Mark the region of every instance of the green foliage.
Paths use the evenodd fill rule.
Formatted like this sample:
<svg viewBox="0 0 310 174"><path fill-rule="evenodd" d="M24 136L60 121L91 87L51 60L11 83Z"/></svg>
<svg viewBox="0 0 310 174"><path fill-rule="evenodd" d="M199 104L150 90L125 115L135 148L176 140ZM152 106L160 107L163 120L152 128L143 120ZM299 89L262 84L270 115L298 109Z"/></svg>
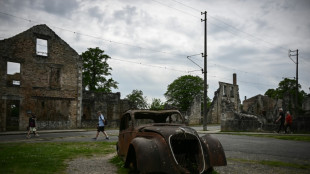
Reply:
<svg viewBox="0 0 310 174"><path fill-rule="evenodd" d="M167 99L167 103L176 106L183 111L186 111L190 106L194 98L198 95L203 96L203 87L204 89L203 83L204 83L203 79L197 76L185 75L186 76L182 76L175 80L170 84L168 86L166 93L164 94Z"/></svg>
<svg viewBox="0 0 310 174"><path fill-rule="evenodd" d="M136 90L138 89L134 90L133 89L132 93L127 95L126 97L132 105L132 108L135 109L146 109L148 106L146 97L143 97L143 92L140 90Z"/></svg>
<svg viewBox="0 0 310 174"><path fill-rule="evenodd" d="M113 88L117 89L118 88L117 84L119 84L111 78L107 79L106 76L110 76L111 74L110 72L112 69L107 62L107 61L110 57L107 55L103 53L105 52L97 47L95 48L88 48L88 50L82 53L81 58L82 56L83 62L83 84L84 90L87 89L91 91L110 92L111 92L111 88Z"/></svg>
<svg viewBox="0 0 310 174"><path fill-rule="evenodd" d="M95 154L107 154L115 152L115 143L111 143L105 142L100 143L69 142L59 142L55 143L1 143L0 146L1 151L0 160L0 173L16 173L31 174L36 173L40 174L53 173L60 173L66 169L65 161L79 156L91 156Z"/></svg>
<svg viewBox="0 0 310 174"><path fill-rule="evenodd" d="M165 106L163 102L162 103L160 99L153 98L152 101L150 108L150 110L163 110Z"/></svg>
<svg viewBox="0 0 310 174"><path fill-rule="evenodd" d="M296 95L296 80L294 79L290 79L286 78L280 82L279 83L278 88L274 89L268 89L265 93L265 95L275 99L283 99L283 97L288 95L291 96L292 96L292 100L294 100ZM298 84L298 106L301 106L306 94L303 90L300 90L302 85ZM290 110L291 110L291 108L287 108ZM293 102L295 101L291 101L289 102Z"/></svg>
<svg viewBox="0 0 310 174"><path fill-rule="evenodd" d="M116 156L113 157L109 162L117 166L118 170L117 173L120 174L126 174L130 173L130 169L126 168L124 168L124 162L120 157L116 155Z"/></svg>

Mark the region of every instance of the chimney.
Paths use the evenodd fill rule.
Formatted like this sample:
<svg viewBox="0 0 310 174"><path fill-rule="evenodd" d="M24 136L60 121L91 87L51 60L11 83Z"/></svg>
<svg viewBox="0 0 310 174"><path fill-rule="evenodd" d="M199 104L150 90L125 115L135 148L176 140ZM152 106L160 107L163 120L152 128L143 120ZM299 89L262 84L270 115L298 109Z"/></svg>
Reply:
<svg viewBox="0 0 310 174"><path fill-rule="evenodd" d="M236 73L233 73L233 85L237 85L237 77Z"/></svg>

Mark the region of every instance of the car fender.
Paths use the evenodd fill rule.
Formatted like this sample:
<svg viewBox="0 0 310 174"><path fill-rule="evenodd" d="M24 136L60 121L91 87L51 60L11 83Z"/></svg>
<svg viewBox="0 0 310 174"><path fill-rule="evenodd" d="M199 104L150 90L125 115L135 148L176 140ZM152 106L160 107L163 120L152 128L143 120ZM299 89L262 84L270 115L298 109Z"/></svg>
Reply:
<svg viewBox="0 0 310 174"><path fill-rule="evenodd" d="M218 166L223 166L227 165L227 163L225 153L222 145L218 139L211 136L212 135L207 134L201 137L201 139L203 144L203 148L205 152L206 165L209 167Z"/></svg>
<svg viewBox="0 0 310 174"><path fill-rule="evenodd" d="M128 151L125 163L128 166L133 157L136 158L136 166L138 171L142 173L151 172L161 172L174 173L177 171L177 167L174 161L172 160L173 158L170 153L168 147L169 147L163 138L159 137L146 138L144 137L136 137L138 138L134 138L130 144L129 151Z"/></svg>

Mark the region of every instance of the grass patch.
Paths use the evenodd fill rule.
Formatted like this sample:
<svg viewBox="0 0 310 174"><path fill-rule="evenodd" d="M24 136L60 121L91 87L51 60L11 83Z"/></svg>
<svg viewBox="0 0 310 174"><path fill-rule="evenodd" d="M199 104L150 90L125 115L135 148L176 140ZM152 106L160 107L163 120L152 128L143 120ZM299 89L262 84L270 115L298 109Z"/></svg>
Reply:
<svg viewBox="0 0 310 174"><path fill-rule="evenodd" d="M124 162L121 158L116 155L116 156L113 157L109 162L115 165L116 165L118 170L117 171L118 174L126 174L130 173L130 170L126 168L124 168Z"/></svg>
<svg viewBox="0 0 310 174"><path fill-rule="evenodd" d="M258 161L252 160L240 159L232 158L228 158L228 160L239 162L246 163L256 164L267 165L273 167L288 167L298 169L302 169L309 170L310 168L310 164L303 164L289 163L278 161L270 161L266 160Z"/></svg>
<svg viewBox="0 0 310 174"><path fill-rule="evenodd" d="M89 157L95 154L107 154L115 152L115 143L105 142L57 142L53 143L6 143L0 144L0 173L16 173L31 174L36 173L40 174L47 173L63 173L67 166L65 163L65 160L72 159L77 157L84 156Z"/></svg>

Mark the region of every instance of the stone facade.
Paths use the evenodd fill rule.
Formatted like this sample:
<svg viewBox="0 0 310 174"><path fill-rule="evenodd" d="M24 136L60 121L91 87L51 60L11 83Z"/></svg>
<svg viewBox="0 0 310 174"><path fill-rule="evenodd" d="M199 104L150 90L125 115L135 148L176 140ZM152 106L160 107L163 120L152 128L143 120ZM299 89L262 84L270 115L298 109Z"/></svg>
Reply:
<svg viewBox="0 0 310 174"><path fill-rule="evenodd" d="M202 119L201 110L201 96L196 96L193 101L190 108L189 107L188 117L187 115L188 123L191 125L196 125L201 124L201 117Z"/></svg>
<svg viewBox="0 0 310 174"><path fill-rule="evenodd" d="M29 119L25 112L31 110L37 117L37 122L39 129L51 129L76 128L81 126L82 85L82 61L77 52L73 49L46 25L37 25L13 37L6 39L0 41L0 105L1 109L0 118L0 131L15 130L25 130ZM20 67L16 74L12 74L8 73L10 63L16 63Z"/></svg>
<svg viewBox="0 0 310 174"><path fill-rule="evenodd" d="M234 74L233 77L233 84L226 83L222 82L219 82L219 86L218 90L214 93L214 97L208 112L207 119L207 123L213 123L211 124L217 123L221 123L221 118L224 112L226 106L227 107L231 102L231 105L236 112L240 112L240 103L239 92L239 88L236 81L236 74Z"/></svg>
<svg viewBox="0 0 310 174"><path fill-rule="evenodd" d="M128 100L120 99L120 93L113 93L91 92L85 91L84 90L83 95L82 125L81 127L87 128L96 126L96 125L98 121L97 111L101 111L105 117L108 121L108 126L113 127L119 127L119 122L121 114L131 108Z"/></svg>
<svg viewBox="0 0 310 174"><path fill-rule="evenodd" d="M253 97L243 101L243 112L261 117L262 118L264 123L270 123L274 122L275 119L277 119L278 113L278 109L282 107L282 100L280 99L276 100L271 98L267 96L264 96L259 94L259 95Z"/></svg>

